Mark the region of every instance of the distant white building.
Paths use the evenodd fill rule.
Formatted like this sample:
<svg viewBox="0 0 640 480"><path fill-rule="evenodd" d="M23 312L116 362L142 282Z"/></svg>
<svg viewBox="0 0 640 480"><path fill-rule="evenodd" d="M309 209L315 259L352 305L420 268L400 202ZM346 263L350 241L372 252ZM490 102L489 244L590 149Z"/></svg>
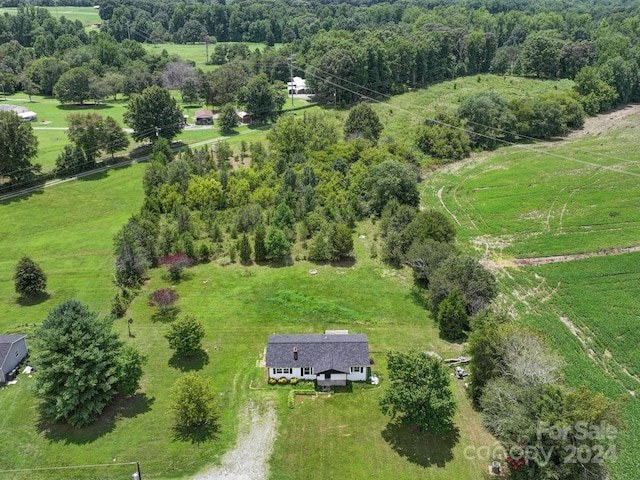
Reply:
<svg viewBox="0 0 640 480"><path fill-rule="evenodd" d="M288 90L288 94L295 94L306 93L306 88L307 90L305 79L298 77L293 77L293 81L287 82Z"/></svg>
<svg viewBox="0 0 640 480"><path fill-rule="evenodd" d="M8 104L4 105L0 105L0 111L12 111L16 113L21 120L33 122L37 121L37 113L29 110L26 107Z"/></svg>

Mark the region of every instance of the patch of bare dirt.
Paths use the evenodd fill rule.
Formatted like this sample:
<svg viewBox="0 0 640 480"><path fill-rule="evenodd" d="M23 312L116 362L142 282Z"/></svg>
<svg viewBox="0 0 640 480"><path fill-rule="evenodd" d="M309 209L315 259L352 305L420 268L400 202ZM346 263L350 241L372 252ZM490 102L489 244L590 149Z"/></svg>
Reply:
<svg viewBox="0 0 640 480"><path fill-rule="evenodd" d="M551 263L565 262L594 257L601 256L615 255L640 251L640 246L632 246L634 247L616 248L608 249L595 252L555 256L528 258L517 258L512 261L513 265L522 265L526 266L533 265L541 265Z"/></svg>
<svg viewBox="0 0 640 480"><path fill-rule="evenodd" d="M604 134L613 129L620 127L620 121L632 115L640 113L640 104L632 104L620 108L610 112L593 117L588 117L585 121L584 125L582 129L570 132L566 138L570 140L576 139L588 135L596 136Z"/></svg>
<svg viewBox="0 0 640 480"><path fill-rule="evenodd" d="M215 466L202 474L196 476L191 480L266 480L268 476L268 463L276 433L277 416L272 404L260 405L250 400L240 413L238 438L235 447L223 455L220 465Z"/></svg>

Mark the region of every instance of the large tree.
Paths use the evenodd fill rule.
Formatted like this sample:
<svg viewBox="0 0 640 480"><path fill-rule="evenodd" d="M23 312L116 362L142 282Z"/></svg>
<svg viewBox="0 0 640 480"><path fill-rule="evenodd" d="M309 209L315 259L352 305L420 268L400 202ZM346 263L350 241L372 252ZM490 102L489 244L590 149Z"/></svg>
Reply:
<svg viewBox="0 0 640 480"><path fill-rule="evenodd" d="M457 290L468 314L472 315L480 311L491 302L498 292L495 276L486 269L473 257L465 256L454 256L448 258L441 263L438 269L430 278L429 295L432 311L437 312L440 304L453 290Z"/></svg>
<svg viewBox="0 0 640 480"><path fill-rule="evenodd" d="M129 101L124 116L125 123L134 129L133 137L137 142L146 139L154 142L159 138L173 139L184 128L184 120L182 112L168 90L158 86L153 86L144 90L141 94L132 96Z"/></svg>
<svg viewBox="0 0 640 480"><path fill-rule="evenodd" d="M77 103L82 104L86 100L92 97L92 84L96 81L95 76L88 67L77 67L69 70L62 74L53 89L53 93L61 103Z"/></svg>
<svg viewBox="0 0 640 480"><path fill-rule="evenodd" d="M457 112L457 116L467 120L466 128L474 145L486 148L495 148L499 142L504 141L509 142L513 140L513 133L515 122L515 118L508 107L507 101L496 92L481 92L470 97L461 104Z"/></svg>
<svg viewBox="0 0 640 480"><path fill-rule="evenodd" d="M386 160L370 169L360 181L354 182L353 188L363 202L361 208L368 209L378 216L389 201L396 200L401 204L417 206L419 201L419 196L417 186L417 176L405 165L393 160Z"/></svg>
<svg viewBox="0 0 640 480"><path fill-rule="evenodd" d="M449 387L450 377L448 372L441 360L424 352L412 350L407 352L390 351L387 355L390 385L379 401L382 411L392 417L400 415L404 421L414 424L427 432L439 434L445 432L451 428L456 405L453 393Z"/></svg>
<svg viewBox="0 0 640 480"><path fill-rule="evenodd" d="M67 117L68 128L67 133L69 140L82 150L85 158L88 162L94 162L99 155L103 145L103 117L97 113L74 113Z"/></svg>
<svg viewBox="0 0 640 480"><path fill-rule="evenodd" d="M108 116L103 120L102 131L102 140L101 145L103 150L111 155L113 160L114 153L126 149L130 143L129 137L123 129L114 118Z"/></svg>
<svg viewBox="0 0 640 480"><path fill-rule="evenodd" d="M47 276L39 265L27 256L23 256L16 266L14 275L15 289L16 293L23 297L33 297L43 293L46 291Z"/></svg>
<svg viewBox="0 0 640 480"><path fill-rule="evenodd" d="M368 103L360 103L350 110L344 125L344 132L347 139L356 136L361 136L376 143L379 139L384 127L376 113Z"/></svg>
<svg viewBox="0 0 640 480"><path fill-rule="evenodd" d="M34 173L40 171L40 165L31 163L31 160L37 155L38 141L29 122L22 122L16 113L7 111L0 111L0 156L0 185L5 177L12 181L17 181L32 177Z"/></svg>
<svg viewBox="0 0 640 480"><path fill-rule="evenodd" d="M111 331L112 321L108 319L98 319L96 312L91 312L87 306L76 300L70 299L53 309L36 332L34 340L36 355L33 360L39 374L35 377L35 393L42 401L40 408L44 417L57 422L66 422L75 427L80 427L88 424L97 419L111 399L118 391L118 385L123 385L122 371L130 376L126 379L128 386L122 389L128 393L132 391L131 382L136 384L142 370L121 367L120 361L123 345L116 333ZM130 378L133 374L137 375L138 379Z"/></svg>
<svg viewBox="0 0 640 480"><path fill-rule="evenodd" d="M265 120L269 118L274 120L280 112L285 102L285 97L283 93L277 91L269 82L266 74L262 73L251 78L247 84L238 94L239 103L244 106L251 117L256 120Z"/></svg>

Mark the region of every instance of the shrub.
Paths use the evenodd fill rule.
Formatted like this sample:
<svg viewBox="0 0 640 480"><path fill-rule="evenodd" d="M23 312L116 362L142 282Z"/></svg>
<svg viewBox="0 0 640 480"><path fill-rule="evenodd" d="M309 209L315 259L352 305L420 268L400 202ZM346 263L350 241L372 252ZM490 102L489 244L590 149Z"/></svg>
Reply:
<svg viewBox="0 0 640 480"><path fill-rule="evenodd" d="M292 385L296 385L298 383L298 379L294 377L292 377L289 381L290 384Z"/></svg>
<svg viewBox="0 0 640 480"><path fill-rule="evenodd" d="M269 378L268 383L271 385L275 385L277 383L276 379L272 378Z"/></svg>
<svg viewBox="0 0 640 480"><path fill-rule="evenodd" d="M284 385L288 383L288 381L286 377L280 377L278 380L278 384L280 385Z"/></svg>
<svg viewBox="0 0 640 480"><path fill-rule="evenodd" d="M293 409L295 405L295 398L296 392L295 390L291 390L288 395L287 402L288 407L291 409Z"/></svg>
<svg viewBox="0 0 640 480"><path fill-rule="evenodd" d="M130 298L127 294L123 292L124 293L117 293L112 300L111 305L111 313L114 317L118 318L122 318L125 314L131 302Z"/></svg>

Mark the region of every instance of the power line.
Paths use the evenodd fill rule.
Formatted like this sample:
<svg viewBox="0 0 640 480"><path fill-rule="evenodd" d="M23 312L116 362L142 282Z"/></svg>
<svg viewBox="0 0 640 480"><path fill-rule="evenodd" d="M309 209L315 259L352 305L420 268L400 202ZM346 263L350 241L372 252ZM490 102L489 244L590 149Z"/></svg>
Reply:
<svg viewBox="0 0 640 480"><path fill-rule="evenodd" d="M125 462L123 463L97 464L86 465L64 466L45 467L20 469L0 470L0 473L7 473L30 472L39 471L58 470L75 469L92 468L107 467L120 466L135 465L139 468L139 462Z"/></svg>

